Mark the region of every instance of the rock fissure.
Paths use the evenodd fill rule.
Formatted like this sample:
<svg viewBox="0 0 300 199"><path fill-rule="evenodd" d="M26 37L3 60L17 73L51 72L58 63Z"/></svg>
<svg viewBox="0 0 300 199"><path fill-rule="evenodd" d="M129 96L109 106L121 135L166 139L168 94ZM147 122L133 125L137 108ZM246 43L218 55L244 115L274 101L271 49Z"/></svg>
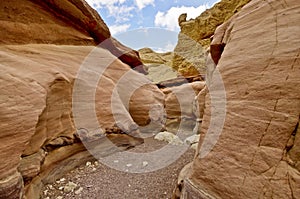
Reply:
<svg viewBox="0 0 300 199"><path fill-rule="evenodd" d="M297 60L299 60L300 58L300 50L299 48L297 55L296 55L294 60L293 61L291 66L291 70L293 70L296 64Z"/></svg>
<svg viewBox="0 0 300 199"><path fill-rule="evenodd" d="M260 147L263 140L263 139L268 132L269 129L271 125L272 121L274 118L274 113L276 113L276 109L279 99L279 98L275 101L274 106L274 107L272 111L273 113L270 119L267 123L267 125L259 141L258 146L259 147Z"/></svg>
<svg viewBox="0 0 300 199"><path fill-rule="evenodd" d="M296 199L294 195L292 186L291 181L291 176L287 173L288 184L291 191L291 195L292 199Z"/></svg>

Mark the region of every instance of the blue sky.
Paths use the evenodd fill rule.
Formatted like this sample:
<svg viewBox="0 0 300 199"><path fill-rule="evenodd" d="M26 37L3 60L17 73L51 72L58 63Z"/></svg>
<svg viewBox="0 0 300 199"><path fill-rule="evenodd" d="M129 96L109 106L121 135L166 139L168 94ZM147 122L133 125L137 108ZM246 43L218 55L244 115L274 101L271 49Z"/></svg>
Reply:
<svg viewBox="0 0 300 199"><path fill-rule="evenodd" d="M123 43L135 49L147 46L148 47L152 46L144 43L151 42L153 48L159 51L165 51L172 50L177 40L177 36L179 31L178 20L178 16L182 13L187 13L187 19L194 18L198 16L206 9L210 7L219 0L138 0L86 0L92 7L98 11L102 18L108 26L113 36L115 37ZM161 41L154 44L155 38Z"/></svg>

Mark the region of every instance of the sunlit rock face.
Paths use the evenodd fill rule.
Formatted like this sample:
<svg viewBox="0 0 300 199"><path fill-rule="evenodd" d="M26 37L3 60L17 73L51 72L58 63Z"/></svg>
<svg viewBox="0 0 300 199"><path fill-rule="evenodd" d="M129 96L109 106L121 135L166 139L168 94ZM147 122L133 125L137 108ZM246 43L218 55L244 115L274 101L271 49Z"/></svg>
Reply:
<svg viewBox="0 0 300 199"><path fill-rule="evenodd" d="M210 51L212 59L217 65L212 74L208 92L205 98L205 107L201 130L200 142L197 154L185 177L181 194L181 198L294 198L300 198L300 166L299 130L300 92L298 88L300 84L300 63L299 54L300 38L299 33L300 9L298 0L252 0L227 22L217 28L212 41ZM211 98L211 94L222 93L226 94L225 100L226 104L224 122L219 136L214 136L210 125L216 116L212 114L222 99L218 98ZM208 154L204 151L213 141L217 141ZM220 73L223 83L218 81L218 73ZM224 90L220 89L224 84ZM218 114L223 110L217 110Z"/></svg>
<svg viewBox="0 0 300 199"><path fill-rule="evenodd" d="M178 36L178 42L174 50L174 54L173 58L172 63L173 68L177 70L181 75L186 76L191 76L201 74L204 78L206 71L205 62L207 55L207 49L210 44L210 38L214 33L215 29L225 21L227 20L242 8L246 4L251 0L222 0L196 18L186 21L186 15L181 15L178 20L179 24L181 30Z"/></svg>

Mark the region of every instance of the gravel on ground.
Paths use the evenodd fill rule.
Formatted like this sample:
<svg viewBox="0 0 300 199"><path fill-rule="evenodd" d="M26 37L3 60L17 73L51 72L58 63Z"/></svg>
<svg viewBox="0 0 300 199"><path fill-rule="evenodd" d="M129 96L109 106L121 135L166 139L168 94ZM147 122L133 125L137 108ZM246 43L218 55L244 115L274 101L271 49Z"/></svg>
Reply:
<svg viewBox="0 0 300 199"><path fill-rule="evenodd" d="M41 193L41 198L46 199L122 199L170 199L174 188L177 182L177 179L181 169L188 163L192 161L195 151L192 149L188 149L181 157L167 167L148 173L129 173L113 169L97 161L87 163L73 170L54 183L45 186ZM132 151L141 153L155 150L165 145L165 142L158 141L151 138L147 138L144 144L138 146L132 149Z"/></svg>

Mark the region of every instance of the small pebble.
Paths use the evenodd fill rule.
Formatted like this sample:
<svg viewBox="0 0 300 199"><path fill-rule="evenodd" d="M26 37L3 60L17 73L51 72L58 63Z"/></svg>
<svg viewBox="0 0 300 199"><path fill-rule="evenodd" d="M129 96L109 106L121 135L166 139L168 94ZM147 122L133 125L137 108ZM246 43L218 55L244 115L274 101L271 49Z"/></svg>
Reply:
<svg viewBox="0 0 300 199"><path fill-rule="evenodd" d="M72 182L68 182L65 186L63 190L65 193L73 192L74 190L77 186L78 185Z"/></svg>
<svg viewBox="0 0 300 199"><path fill-rule="evenodd" d="M144 166L142 167L146 167L148 164L148 162L147 161L143 161L142 165Z"/></svg>
<svg viewBox="0 0 300 199"><path fill-rule="evenodd" d="M131 167L133 165L131 164L126 164L127 167Z"/></svg>
<svg viewBox="0 0 300 199"><path fill-rule="evenodd" d="M191 148L195 150L197 150L198 146L198 143L195 143L191 145Z"/></svg>
<svg viewBox="0 0 300 199"><path fill-rule="evenodd" d="M79 195L83 190L83 188L81 187L73 193L77 194L75 195Z"/></svg>
<svg viewBox="0 0 300 199"><path fill-rule="evenodd" d="M90 166L91 164L91 162L86 162L86 166Z"/></svg>

